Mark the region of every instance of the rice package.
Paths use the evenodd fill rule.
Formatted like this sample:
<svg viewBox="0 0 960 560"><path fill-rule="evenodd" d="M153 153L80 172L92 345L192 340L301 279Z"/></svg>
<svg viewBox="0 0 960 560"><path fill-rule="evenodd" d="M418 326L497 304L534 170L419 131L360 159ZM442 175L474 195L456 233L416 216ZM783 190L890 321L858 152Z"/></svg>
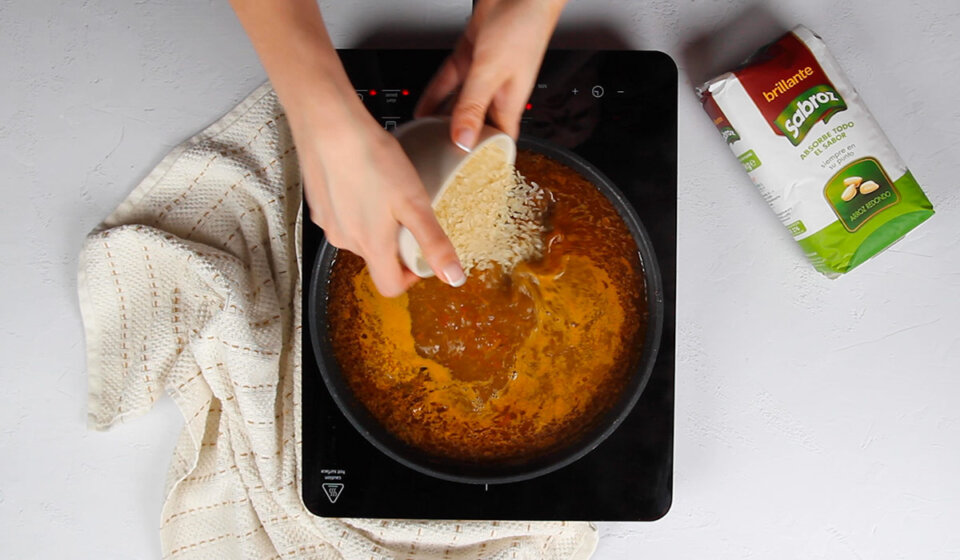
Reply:
<svg viewBox="0 0 960 560"><path fill-rule="evenodd" d="M771 208L802 247L813 265L831 279L847 272L888 247L935 213L932 205L820 38L801 25L758 51L739 68L707 82L697 90L704 108Z"/></svg>

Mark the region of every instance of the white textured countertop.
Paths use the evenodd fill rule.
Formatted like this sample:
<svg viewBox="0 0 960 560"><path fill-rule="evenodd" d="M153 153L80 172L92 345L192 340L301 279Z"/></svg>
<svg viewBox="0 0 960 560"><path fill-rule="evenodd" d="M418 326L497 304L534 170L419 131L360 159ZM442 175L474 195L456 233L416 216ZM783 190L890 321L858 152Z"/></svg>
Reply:
<svg viewBox="0 0 960 560"><path fill-rule="evenodd" d="M669 515L654 524L602 523L598 559L669 558L890 558L954 559L960 557L960 206L960 4L946 0L912 3L785 1L763 11L752 2L586 0L570 3L561 23L560 46L615 46L611 32L632 48L663 50L680 65L678 358L674 505ZM222 114L265 79L262 70L225 2L132 3L13 0L0 4L0 166L6 200L2 229L2 388L0 398L0 557L147 558L159 556L158 528L164 476L182 420L168 399L149 414L106 433L86 432L83 340L75 292L76 255L83 237L169 149ZM733 60L796 23L805 23L824 38L935 205L938 214L894 248L842 279L830 282L814 272L768 209L697 104L690 85L723 60ZM333 5L325 12L338 46L355 46L373 31L448 30L463 25L470 3L367 1ZM728 28L720 42L704 38Z"/></svg>

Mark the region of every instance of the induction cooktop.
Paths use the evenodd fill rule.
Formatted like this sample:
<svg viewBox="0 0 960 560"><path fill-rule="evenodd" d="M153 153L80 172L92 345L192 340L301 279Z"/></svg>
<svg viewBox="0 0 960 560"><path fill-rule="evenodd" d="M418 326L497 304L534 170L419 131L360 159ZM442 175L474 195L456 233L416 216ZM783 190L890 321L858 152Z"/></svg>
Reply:
<svg viewBox="0 0 960 560"><path fill-rule="evenodd" d="M667 54L650 51L571 51L549 50L521 122L521 134L547 140L579 154L613 181L631 203L653 242L663 281L664 323L661 344L650 380L630 414L614 433L584 457L554 472L527 481L485 485L445 481L414 471L382 453L357 432L331 399L317 364L308 323L302 330L302 496L308 509L320 517L535 520L649 521L665 516L672 502L675 364L677 167L677 69ZM340 50L340 56L359 97L384 128L390 131L411 118L417 97L449 52L438 50ZM323 237L321 229L305 221L303 233L303 272L309 281ZM310 289L304 289L303 310L311 309Z"/></svg>

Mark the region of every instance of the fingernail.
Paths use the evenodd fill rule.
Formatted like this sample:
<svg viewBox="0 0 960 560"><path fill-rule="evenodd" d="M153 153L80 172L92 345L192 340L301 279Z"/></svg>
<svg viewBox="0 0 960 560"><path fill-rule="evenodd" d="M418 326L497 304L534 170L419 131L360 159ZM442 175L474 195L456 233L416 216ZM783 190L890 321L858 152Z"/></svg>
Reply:
<svg viewBox="0 0 960 560"><path fill-rule="evenodd" d="M472 130L468 128L462 128L457 132L455 144L463 150L467 152L470 152L476 141L476 133Z"/></svg>
<svg viewBox="0 0 960 560"><path fill-rule="evenodd" d="M460 265L454 262L446 265L442 271L446 283L453 287L461 287L466 281L466 277Z"/></svg>

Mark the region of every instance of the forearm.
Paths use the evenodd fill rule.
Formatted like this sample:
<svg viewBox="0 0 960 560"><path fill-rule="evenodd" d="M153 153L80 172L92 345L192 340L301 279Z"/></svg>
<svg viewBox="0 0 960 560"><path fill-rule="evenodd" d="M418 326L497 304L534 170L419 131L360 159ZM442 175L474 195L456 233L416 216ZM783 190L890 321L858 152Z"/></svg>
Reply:
<svg viewBox="0 0 960 560"><path fill-rule="evenodd" d="M362 108L338 57L325 27L324 20L315 0L231 0L231 4L248 35L282 103L289 113L295 113L297 122L291 122L296 136L298 126L339 125L350 126L350 121L367 116Z"/></svg>
<svg viewBox="0 0 960 560"><path fill-rule="evenodd" d="M526 23L534 24L534 27L540 26L548 28L552 32L568 0L527 0L527 2L539 16L535 21ZM485 12L502 3L516 2L516 0L477 0L475 3L475 9L472 17L477 17L481 18L486 15Z"/></svg>

